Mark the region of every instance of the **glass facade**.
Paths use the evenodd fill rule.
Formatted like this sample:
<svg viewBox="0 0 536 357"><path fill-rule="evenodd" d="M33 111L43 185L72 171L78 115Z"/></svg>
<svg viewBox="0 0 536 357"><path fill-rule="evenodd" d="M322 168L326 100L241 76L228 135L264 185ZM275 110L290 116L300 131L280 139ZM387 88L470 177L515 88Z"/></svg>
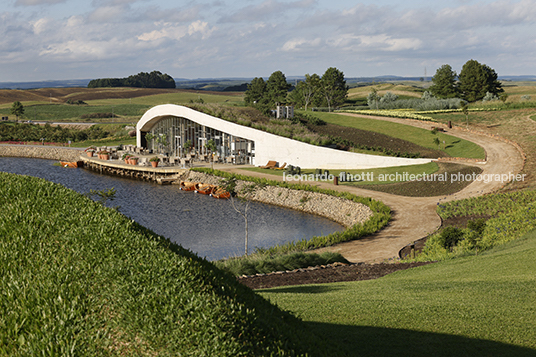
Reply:
<svg viewBox="0 0 536 357"><path fill-rule="evenodd" d="M177 117L165 117L158 121L149 132L142 132L142 146L156 153L164 153L174 157L185 157L188 155L194 156L200 159L209 155L210 151L205 146L209 140L213 140L216 146L215 161L239 164L255 164L255 146L253 141L231 135L197 123L185 118ZM190 146L190 151L186 148Z"/></svg>

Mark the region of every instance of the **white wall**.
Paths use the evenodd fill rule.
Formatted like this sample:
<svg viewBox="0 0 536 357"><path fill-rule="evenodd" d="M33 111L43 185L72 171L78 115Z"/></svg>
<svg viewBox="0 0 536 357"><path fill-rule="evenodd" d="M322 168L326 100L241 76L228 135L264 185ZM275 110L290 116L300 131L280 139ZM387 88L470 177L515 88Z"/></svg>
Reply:
<svg viewBox="0 0 536 357"><path fill-rule="evenodd" d="M137 146L141 146L141 138L140 131L149 131L154 124L161 118L169 116L183 117L198 123L235 136L255 141L255 165L263 165L273 159L281 164L285 163L304 168L339 169L363 169L412 165L428 163L432 159L413 159L371 155L354 153L312 145L275 135L220 119L183 106L167 104L157 106L150 109L144 114L136 126L137 136Z"/></svg>

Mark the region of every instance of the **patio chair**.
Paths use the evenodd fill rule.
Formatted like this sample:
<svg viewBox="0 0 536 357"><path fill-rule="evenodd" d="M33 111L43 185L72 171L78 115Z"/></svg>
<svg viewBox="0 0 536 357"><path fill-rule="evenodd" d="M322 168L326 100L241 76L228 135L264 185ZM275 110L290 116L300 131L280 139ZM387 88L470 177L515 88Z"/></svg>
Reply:
<svg viewBox="0 0 536 357"><path fill-rule="evenodd" d="M277 163L276 161L268 161L268 163L266 165L262 166L260 166L260 168L265 169L271 169L276 167Z"/></svg>

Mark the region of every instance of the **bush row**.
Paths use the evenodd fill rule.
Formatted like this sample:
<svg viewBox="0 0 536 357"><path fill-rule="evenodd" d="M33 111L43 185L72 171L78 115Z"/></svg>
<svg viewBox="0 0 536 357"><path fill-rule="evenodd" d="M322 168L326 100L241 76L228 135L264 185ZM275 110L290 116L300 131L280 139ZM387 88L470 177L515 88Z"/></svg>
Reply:
<svg viewBox="0 0 536 357"><path fill-rule="evenodd" d="M438 213L444 220L453 217L476 216L484 216L492 218L480 218L469 221L467 228L446 227L428 237L424 250L417 257L418 261L439 260L470 254L475 254L513 240L536 228L536 206L535 201L536 191L522 191L518 192L491 195L451 202L438 205Z"/></svg>

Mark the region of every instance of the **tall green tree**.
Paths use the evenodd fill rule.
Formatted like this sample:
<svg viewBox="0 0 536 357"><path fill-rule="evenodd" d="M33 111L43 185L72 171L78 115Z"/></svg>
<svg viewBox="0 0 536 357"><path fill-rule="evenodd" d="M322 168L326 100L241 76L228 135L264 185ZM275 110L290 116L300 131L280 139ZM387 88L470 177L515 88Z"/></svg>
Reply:
<svg viewBox="0 0 536 357"><path fill-rule="evenodd" d="M480 64L477 60L469 60L463 66L459 76L459 88L463 99L472 102L483 99L487 92L497 95L500 93L504 92L501 84L498 80L498 76L495 70L484 64Z"/></svg>
<svg viewBox="0 0 536 357"><path fill-rule="evenodd" d="M446 64L437 69L436 74L432 78L433 85L429 88L433 95L438 98L456 98L459 94L456 79L457 75L450 65Z"/></svg>
<svg viewBox="0 0 536 357"><path fill-rule="evenodd" d="M344 73L336 68L330 66L326 71L322 77L320 82L321 86L321 91L326 101L327 106L329 111L331 111L331 108L343 104L346 99L348 91L348 87L345 80Z"/></svg>
<svg viewBox="0 0 536 357"><path fill-rule="evenodd" d="M316 74L311 75L307 74L305 76L305 81L299 83L303 83L303 90L302 94L304 99L305 111L308 107L313 102L315 95L318 95L321 87L321 77Z"/></svg>
<svg viewBox="0 0 536 357"><path fill-rule="evenodd" d="M244 99L247 104L250 105L258 103L267 102L267 92L266 83L262 77L255 77L247 87L248 89L246 90Z"/></svg>
<svg viewBox="0 0 536 357"><path fill-rule="evenodd" d="M272 73L266 83L266 88L269 99L269 103L273 106L273 105L284 104L287 102L287 98L288 92L292 85L288 83L284 74L280 70Z"/></svg>
<svg viewBox="0 0 536 357"><path fill-rule="evenodd" d="M12 105L11 110L11 114L15 115L17 119L18 120L24 113L24 108L21 102L19 101L15 101Z"/></svg>

